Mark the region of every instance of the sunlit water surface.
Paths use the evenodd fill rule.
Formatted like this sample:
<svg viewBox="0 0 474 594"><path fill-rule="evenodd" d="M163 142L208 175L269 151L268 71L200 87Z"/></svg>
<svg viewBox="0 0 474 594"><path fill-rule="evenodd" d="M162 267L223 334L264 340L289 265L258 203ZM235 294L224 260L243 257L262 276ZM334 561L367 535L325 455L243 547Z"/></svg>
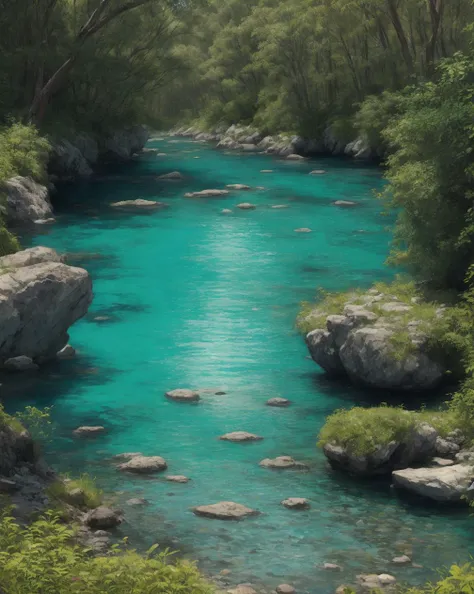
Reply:
<svg viewBox="0 0 474 594"><path fill-rule="evenodd" d="M372 193L382 186L379 170L334 159L295 164L260 155L225 154L205 145L184 140L162 139L148 144L168 156L149 153L100 180L65 188L57 199L58 223L25 242L51 246L61 251L83 253L75 262L87 268L93 277L95 298L89 314L71 329L71 342L78 350L78 359L43 369L38 378L8 386L7 406L12 411L32 403L38 406L54 405L53 416L59 428L47 456L56 470L92 474L126 511L127 522L120 531L141 548L160 542L198 561L200 568L212 576L227 568L229 584L249 582L270 588L284 581L295 585L300 593L325 594L362 572L389 572L413 584L434 577L434 568L467 559L474 542L474 532L466 511L453 511L403 499L384 482L358 483L331 472L315 442L326 415L340 407L374 401L374 396L328 380L310 359L294 324L301 301L314 299L317 287L335 291L355 285L363 287L392 276L383 266L390 238L386 219ZM128 450L166 457L170 473L191 476L190 484L169 484L162 475L149 479L119 474L110 462L111 456ZM230 523L194 517L190 507L229 499L262 511L261 516ZM113 201L143 197L167 202L170 208L150 214L117 212L108 205ZM274 472L258 467L261 458L290 455L309 464L310 472ZM184 192L224 186L235 182L265 189L233 193L221 199L188 199ZM204 391L199 405L178 404L164 399L165 390L187 386ZM263 435L264 441L246 445L218 441L220 434L241 429ZM107 426L107 435L88 441L71 439L71 430L87 423ZM289 511L279 503L291 496L310 499L310 511ZM421 568L393 568L392 557L407 552ZM266 407L265 400L276 395L292 400L288 410ZM178 169L187 177L183 182L157 181L155 176ZM257 210L220 214L242 201L256 203ZM148 498L150 505L139 509L125 507L125 500L136 496ZM334 573L320 568L325 561L340 564L344 571ZM332 203L336 200L356 200L356 208L339 208ZM326 169L326 175L307 175L312 169ZM312 233L294 233L299 227L311 227ZM272 209L278 203L289 208Z"/></svg>

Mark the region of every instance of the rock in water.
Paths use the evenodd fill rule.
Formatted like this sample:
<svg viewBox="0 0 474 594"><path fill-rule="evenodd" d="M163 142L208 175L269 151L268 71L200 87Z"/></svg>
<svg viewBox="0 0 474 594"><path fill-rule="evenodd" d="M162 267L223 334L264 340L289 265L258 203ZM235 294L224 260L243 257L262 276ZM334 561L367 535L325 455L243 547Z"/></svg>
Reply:
<svg viewBox="0 0 474 594"><path fill-rule="evenodd" d="M5 184L4 190L6 195L6 218L8 223L14 225L28 224L40 219L49 219L53 217L53 212L49 197L47 188L37 183L28 177L17 176L9 179Z"/></svg>
<svg viewBox="0 0 474 594"><path fill-rule="evenodd" d="M256 206L254 204L248 203L241 203L237 205L237 208L244 210L251 210L256 209Z"/></svg>
<svg viewBox="0 0 474 594"><path fill-rule="evenodd" d="M238 431L230 433L221 436L219 439L222 440L234 442L241 442L258 441L264 439L261 436L246 432L242 431Z"/></svg>
<svg viewBox="0 0 474 594"><path fill-rule="evenodd" d="M308 500L304 498L288 498L281 502L282 505L289 509L301 510L305 510L310 508L310 504Z"/></svg>
<svg viewBox="0 0 474 594"><path fill-rule="evenodd" d="M326 171L324 170L314 170L310 172L310 175L321 175L326 173Z"/></svg>
<svg viewBox="0 0 474 594"><path fill-rule="evenodd" d="M191 479L183 475L169 475L165 477L167 481L184 484L189 482Z"/></svg>
<svg viewBox="0 0 474 594"><path fill-rule="evenodd" d="M221 214L232 214L232 210L230 209L223 209L221 212Z"/></svg>
<svg viewBox="0 0 474 594"><path fill-rule="evenodd" d="M350 207L357 206L357 203L353 201L342 200L338 200L334 202L334 205L341 207Z"/></svg>
<svg viewBox="0 0 474 594"><path fill-rule="evenodd" d="M119 465L118 470L141 474L149 474L161 472L167 469L167 463L162 457L158 456L146 457L148 456L133 456L129 461Z"/></svg>
<svg viewBox="0 0 474 594"><path fill-rule="evenodd" d="M229 184L225 187L231 190L242 191L250 190L251 188L250 186L242 184Z"/></svg>
<svg viewBox="0 0 474 594"><path fill-rule="evenodd" d="M227 590L227 594L257 594L256 590L252 587L248 585L244 584L241 584L229 590Z"/></svg>
<svg viewBox="0 0 474 594"><path fill-rule="evenodd" d="M264 468L279 469L306 469L308 468L306 464L296 461L292 457L288 456L281 456L274 459L270 459L268 458L261 461L259 465Z"/></svg>
<svg viewBox="0 0 474 594"><path fill-rule="evenodd" d="M288 584L280 584L276 589L276 593L279 594L296 594L296 589L292 586Z"/></svg>
<svg viewBox="0 0 474 594"><path fill-rule="evenodd" d="M267 406L278 407L286 407L290 405L290 400L284 398L276 397L274 398L270 398L266 403Z"/></svg>
<svg viewBox="0 0 474 594"><path fill-rule="evenodd" d="M161 202L153 201L142 199L137 199L135 200L128 200L111 203L111 207L119 209L136 210L154 210L168 206L166 204Z"/></svg>
<svg viewBox="0 0 474 594"><path fill-rule="evenodd" d="M133 498L126 501L126 503L127 505L135 507L140 506L144 506L148 504L148 502L146 499L142 498Z"/></svg>
<svg viewBox="0 0 474 594"><path fill-rule="evenodd" d="M105 530L116 527L121 524L123 520L120 514L105 506L101 506L87 513L84 519L84 523L91 528Z"/></svg>
<svg viewBox="0 0 474 594"><path fill-rule="evenodd" d="M410 468L393 472L392 477L395 486L407 489L420 495L438 501L460 501L463 496L467 494L469 488L473 482L474 476L474 467L469 465L457 464L448 467Z"/></svg>
<svg viewBox="0 0 474 594"><path fill-rule="evenodd" d="M117 461L128 461L135 457L143 457L143 454L140 452L135 452L131 453L124 453L113 456L113 459Z"/></svg>
<svg viewBox="0 0 474 594"><path fill-rule="evenodd" d="M304 158L303 156L296 154L293 153L286 156L286 160L297 161L305 160L305 156Z"/></svg>
<svg viewBox="0 0 474 594"><path fill-rule="evenodd" d="M258 515L258 511L237 503L224 501L214 504L196 507L191 510L197 515L214 519L227 520L239 520L249 516Z"/></svg>
<svg viewBox="0 0 474 594"><path fill-rule="evenodd" d="M92 284L88 273L84 270L53 261L24 266L0 276L0 361L21 355L33 358L54 358L56 354L68 341L67 330L75 321L85 315L92 300ZM21 260L23 256L19 253L7 258ZM28 260L29 255L23 257Z"/></svg>
<svg viewBox="0 0 474 594"><path fill-rule="evenodd" d="M165 396L170 399L181 402L196 402L200 400L200 397L198 392L188 389L176 389L165 393Z"/></svg>
<svg viewBox="0 0 474 594"><path fill-rule="evenodd" d="M79 437L92 437L101 434L105 433L105 427L101 426L81 426L74 430L73 434Z"/></svg>
<svg viewBox="0 0 474 594"><path fill-rule="evenodd" d="M76 351L70 344L66 344L55 356L59 359L70 359L74 358L76 354Z"/></svg>
<svg viewBox="0 0 474 594"><path fill-rule="evenodd" d="M295 228L295 232L300 233L309 233L313 231L309 228L297 228L296 230Z"/></svg>
<svg viewBox="0 0 474 594"><path fill-rule="evenodd" d="M34 371L38 370L39 366L29 357L25 356L18 356L11 358L7 359L4 363L4 368L9 371L17 372Z"/></svg>
<svg viewBox="0 0 474 594"><path fill-rule="evenodd" d="M229 194L229 190L207 189L209 190L204 190L197 192L187 193L186 192L185 197L191 198L198 197L219 197L224 196Z"/></svg>
<svg viewBox="0 0 474 594"><path fill-rule="evenodd" d="M184 178L183 174L177 171L176 171L161 175L156 179L163 180L183 180Z"/></svg>

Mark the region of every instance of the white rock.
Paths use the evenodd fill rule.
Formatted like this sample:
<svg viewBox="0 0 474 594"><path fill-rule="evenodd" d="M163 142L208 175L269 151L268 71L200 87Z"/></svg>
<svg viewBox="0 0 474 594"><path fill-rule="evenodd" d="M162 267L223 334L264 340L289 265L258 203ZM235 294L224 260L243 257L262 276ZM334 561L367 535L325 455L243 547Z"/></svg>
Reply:
<svg viewBox="0 0 474 594"><path fill-rule="evenodd" d="M70 344L66 344L55 356L59 359L70 359L74 358L76 354L76 351Z"/></svg>
<svg viewBox="0 0 474 594"><path fill-rule="evenodd" d="M167 463L161 456L153 456L149 457L145 456L133 456L129 461L119 465L118 470L140 474L150 474L163 471L167 469Z"/></svg>
<svg viewBox="0 0 474 594"><path fill-rule="evenodd" d="M223 435L218 439L222 440L234 442L239 442L258 441L264 439L261 436L243 431L238 431L230 433Z"/></svg>
<svg viewBox="0 0 474 594"><path fill-rule="evenodd" d="M240 504L232 502L223 501L215 504L200 506L193 508L193 512L197 515L214 519L229 520L238 520L250 516L257 515L259 512Z"/></svg>
<svg viewBox="0 0 474 594"><path fill-rule="evenodd" d="M25 177L18 176L10 179L4 184L4 192L6 196L6 218L8 223L14 225L28 224L40 220L49 219L53 217L53 212L46 187L37 183L29 177Z"/></svg>
<svg viewBox="0 0 474 594"><path fill-rule="evenodd" d="M467 492L474 479L474 467L468 465L456 464L448 467L410 468L393 472L392 476L395 486L407 489L425 497L438 501L459 501Z"/></svg>

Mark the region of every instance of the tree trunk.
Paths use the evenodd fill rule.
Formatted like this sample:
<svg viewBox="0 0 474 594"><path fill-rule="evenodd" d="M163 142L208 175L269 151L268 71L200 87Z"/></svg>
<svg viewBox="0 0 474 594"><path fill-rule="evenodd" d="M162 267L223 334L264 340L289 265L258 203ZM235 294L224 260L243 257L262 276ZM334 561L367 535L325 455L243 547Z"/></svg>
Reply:
<svg viewBox="0 0 474 594"><path fill-rule="evenodd" d="M391 21L395 30L397 37L399 41L403 58L410 74L413 72L413 62L407 39L406 35L403 28L397 9L396 5L395 0L386 0L387 5Z"/></svg>

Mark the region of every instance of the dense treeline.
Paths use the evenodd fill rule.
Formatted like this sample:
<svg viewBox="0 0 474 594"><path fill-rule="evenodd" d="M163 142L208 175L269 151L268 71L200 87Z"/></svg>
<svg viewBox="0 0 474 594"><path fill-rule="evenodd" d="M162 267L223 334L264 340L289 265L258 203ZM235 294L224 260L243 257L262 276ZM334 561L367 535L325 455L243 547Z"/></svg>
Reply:
<svg viewBox="0 0 474 594"><path fill-rule="evenodd" d="M335 121L343 131L353 123L345 120L368 95L376 95L385 90L398 90L410 83L432 77L436 61L468 48L470 36L464 26L474 18L474 8L470 0L266 0L209 0L193 9L193 26L186 54L195 77L187 79L187 84L199 90L200 99L192 105L194 115L201 115L209 123L255 122L258 126L271 131L293 131L307 136L316 135L327 121Z"/></svg>
<svg viewBox="0 0 474 594"><path fill-rule="evenodd" d="M153 120L155 93L180 71L180 60L174 57L173 45L180 27L172 6L161 0L16 0L0 0L0 121L10 117L31 120L45 128L51 126L91 130L99 133L118 125L140 123Z"/></svg>

